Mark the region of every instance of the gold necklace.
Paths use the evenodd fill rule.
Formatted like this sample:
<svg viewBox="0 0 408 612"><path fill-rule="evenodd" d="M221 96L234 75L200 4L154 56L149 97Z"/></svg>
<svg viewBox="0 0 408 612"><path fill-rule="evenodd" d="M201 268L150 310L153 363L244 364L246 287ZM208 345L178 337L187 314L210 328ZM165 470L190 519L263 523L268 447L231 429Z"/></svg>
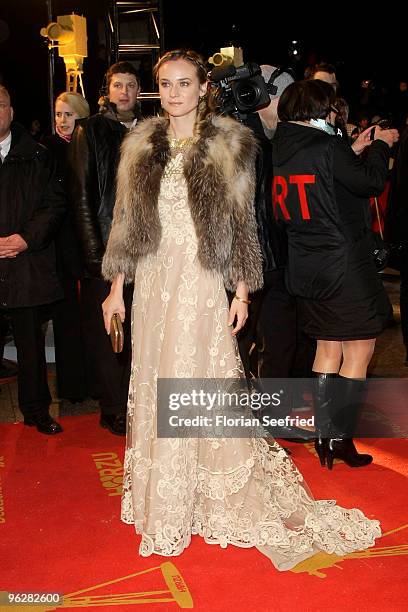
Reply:
<svg viewBox="0 0 408 612"><path fill-rule="evenodd" d="M189 138L180 139L174 138L170 138L169 145L170 143L170 149L178 151L181 151L185 149L193 143L194 139L194 137L187 137Z"/></svg>

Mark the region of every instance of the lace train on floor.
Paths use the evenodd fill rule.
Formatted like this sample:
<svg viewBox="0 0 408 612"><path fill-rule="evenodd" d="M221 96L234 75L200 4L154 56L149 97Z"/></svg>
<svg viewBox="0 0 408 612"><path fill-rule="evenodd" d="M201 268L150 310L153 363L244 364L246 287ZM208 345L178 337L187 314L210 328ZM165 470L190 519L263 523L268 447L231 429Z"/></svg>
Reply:
<svg viewBox="0 0 408 612"><path fill-rule="evenodd" d="M284 450L276 443L269 445L263 439L159 440L161 454L167 445L171 446L172 459L162 462L161 476L157 478L155 496L162 500L158 505L153 498L138 501L137 515L155 514L155 521L148 520L148 527L143 518L136 518L134 507L135 481L148 484L155 461L147 461L135 450L127 450L125 464L125 484L121 519L127 523L135 523L136 531L143 536L139 551L142 556L157 554L167 556L179 555L189 545L192 534L199 534L208 543L225 547L229 544L241 547L256 547L270 558L278 569L288 569L320 550L341 555L372 546L381 533L378 521L367 519L359 509L348 510L336 505L333 500L315 501L308 490L302 476ZM230 450L232 455L245 449L248 459L232 469L219 470L217 452L224 454ZM197 457L197 478L194 478L194 465L185 459ZM203 452L207 459L201 464L199 458Z"/></svg>

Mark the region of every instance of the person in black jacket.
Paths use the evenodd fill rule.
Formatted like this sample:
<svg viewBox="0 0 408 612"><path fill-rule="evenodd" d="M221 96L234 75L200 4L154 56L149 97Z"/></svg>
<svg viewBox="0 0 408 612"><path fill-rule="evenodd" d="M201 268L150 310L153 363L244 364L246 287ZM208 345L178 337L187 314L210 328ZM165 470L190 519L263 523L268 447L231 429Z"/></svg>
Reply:
<svg viewBox="0 0 408 612"><path fill-rule="evenodd" d="M281 289L283 269L286 262L287 242L283 228L279 226L273 218L271 201L272 163L271 143L264 134L261 122L257 114L253 112L244 123L252 129L257 139L258 147L256 162L256 182L255 207L259 241L262 249L263 261L264 288L251 296L251 305L248 322L238 336L238 343L241 357L247 378L258 377L283 377L290 376L290 370L293 358L292 351L288 352L284 350L284 358L282 359L281 349L296 343L295 303L283 287L284 291L293 308L287 307L279 308L280 298L276 303L276 298ZM268 302L267 307L263 306L266 297ZM262 323L261 316L264 311Z"/></svg>
<svg viewBox="0 0 408 612"><path fill-rule="evenodd" d="M336 112L334 87L319 80L295 82L285 90L278 105L279 123L273 143L274 178L273 183L273 203L277 216L286 223L288 239L288 261L286 280L288 290L300 300L308 318L305 331L318 342L313 369L317 377L316 415L319 437L315 444L321 463L331 469L334 458L340 458L353 467L365 466L372 461L371 455L358 455L352 440L362 388L361 380L366 377L366 371L374 350L375 339L387 325L391 306L373 262L368 197L381 193L387 176L390 146L398 139L398 131L376 128L374 139L364 160L355 154L345 140L335 137L333 125ZM331 379L339 374L341 381L342 405L335 401Z"/></svg>
<svg viewBox="0 0 408 612"><path fill-rule="evenodd" d="M83 274L81 256L73 222L72 207L69 205L67 214L55 237L57 271L64 293L64 299L54 303L50 309L53 325L58 397L68 399L74 403L82 400L87 396L86 377L86 369L80 307L80 280ZM45 138L43 142L55 159L59 178L69 199L71 181L68 165L68 150L77 119L89 117L89 104L78 92L63 92L57 98L55 104L55 134Z"/></svg>
<svg viewBox="0 0 408 612"><path fill-rule="evenodd" d="M287 86L294 80L292 75L286 70L267 65L261 65L262 74L266 82L273 82L277 91L270 95L270 102L268 106L248 115L244 123L253 130L258 142L258 150L256 162L256 183L255 206L259 241L262 249L264 286L262 290L251 296L252 303L250 309L248 322L238 336L238 341L241 358L248 378L267 379L271 378L310 377L315 349L315 344L302 330L301 318L295 297L289 294L284 283L284 271L287 259L287 239L283 225L274 218L272 208L272 181L273 173L271 140L276 130L278 118L277 107L281 95ZM282 437L290 438L295 441L304 442L308 432L294 427L282 427L279 432ZM293 405L300 402L301 398L295 395L279 408L274 409L274 418L285 417ZM265 384L258 380L257 386Z"/></svg>
<svg viewBox="0 0 408 612"><path fill-rule="evenodd" d="M18 360L18 397L25 424L36 427L41 433L54 434L61 432L63 428L49 416L50 395L47 380L44 339L42 327L43 307L62 297L62 291L57 277L53 239L66 210L65 196L56 175L54 163L47 150L35 141L22 126L12 122L13 112L8 91L1 85L0 90L0 264L0 308L6 312L11 319Z"/></svg>
<svg viewBox="0 0 408 612"><path fill-rule="evenodd" d="M270 74L265 71L279 71L280 76L274 84L277 88L275 95L270 94L270 104L266 107L248 115L244 123L251 128L257 138L258 148L256 163L256 182L255 205L258 233L263 259L264 288L252 296L249 320L238 336L239 349L247 377L251 375L262 378L289 377L292 365L296 342L296 324L295 301L287 292L283 283L283 270L286 263L287 251L287 240L283 228L275 220L272 213L271 193L272 175L272 160L271 139L276 128L277 116L276 110L279 97L287 85L293 81L292 76L273 67L261 66L263 78L268 81Z"/></svg>
<svg viewBox="0 0 408 612"><path fill-rule="evenodd" d="M73 173L71 192L77 234L84 259L85 272L81 287L85 341L87 346L88 371L96 386L92 394L99 396L101 411L100 425L119 435L126 435L126 412L131 360L131 343L130 316L126 320L124 326L124 348L120 354L113 353L109 337L105 332L101 310L101 305L111 289L101 276L101 264L110 231L116 192L116 176L121 144L127 132L135 126L137 121L137 98L139 91L139 80L134 68L129 62L119 62L110 67L107 73L107 95L100 101L101 109L100 113L78 123L70 144L69 158ZM125 300L130 309L132 299L132 286L127 286L125 293Z"/></svg>
<svg viewBox="0 0 408 612"><path fill-rule="evenodd" d="M287 261L287 238L283 227L274 217L272 209L272 191L273 165L271 141L276 131L278 120L277 109L282 92L294 81L293 75L287 70L267 65L261 65L262 73L265 80L274 84L277 89L274 95L270 94L271 101L268 106L257 111L262 123L262 130L266 138L261 139L262 167L259 173L261 180L257 185L256 204L259 237L264 259L264 286L262 304L259 311L258 328L258 375L263 378L297 378L310 377L316 343L303 332L302 314L295 297L289 294L284 283L284 272ZM294 398L295 402L301 400Z"/></svg>
<svg viewBox="0 0 408 612"><path fill-rule="evenodd" d="M406 353L405 358L405 365L408 366L408 125L401 132L401 136L391 176L391 187L385 225L386 238L389 243L394 245L395 249L392 253L397 260L395 263L400 271L400 307L401 327L402 335Z"/></svg>

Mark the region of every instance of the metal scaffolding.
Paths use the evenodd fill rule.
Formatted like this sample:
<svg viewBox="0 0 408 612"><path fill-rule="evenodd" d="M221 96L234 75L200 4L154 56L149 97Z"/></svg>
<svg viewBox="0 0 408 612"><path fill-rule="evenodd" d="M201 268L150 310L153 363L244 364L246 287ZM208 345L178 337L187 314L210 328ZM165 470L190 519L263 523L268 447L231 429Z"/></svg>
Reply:
<svg viewBox="0 0 408 612"><path fill-rule="evenodd" d="M139 72L141 83L141 93L139 98L142 102L148 100L153 107L158 103L159 96L155 89L152 71L153 67L158 60L164 49L164 38L162 18L162 0L134 1L120 1L108 0L107 5L106 32L110 64L123 60L131 61Z"/></svg>

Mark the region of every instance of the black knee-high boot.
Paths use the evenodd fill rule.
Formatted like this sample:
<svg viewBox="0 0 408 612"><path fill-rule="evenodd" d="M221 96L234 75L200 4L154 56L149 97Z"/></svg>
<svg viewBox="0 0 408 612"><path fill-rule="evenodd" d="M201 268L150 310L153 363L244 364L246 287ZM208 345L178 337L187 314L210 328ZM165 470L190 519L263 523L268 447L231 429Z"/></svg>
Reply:
<svg viewBox="0 0 408 612"><path fill-rule="evenodd" d="M372 456L367 454L359 454L354 445L352 437L355 430L362 401L365 387L364 381L357 379L349 379L333 374L314 373L316 377L315 400L315 419L318 436L315 441L315 448L322 466L327 465L328 469L332 469L334 459L343 460L349 467L363 467L372 462Z"/></svg>
<svg viewBox="0 0 408 612"><path fill-rule="evenodd" d="M338 433L329 439L326 452L326 464L328 469L332 469L333 459L339 459L345 462L349 467L363 467L370 464L374 458L371 455L358 453L353 442L353 437L357 424L361 407L365 393L365 380L348 378L339 376L338 381L337 398L336 402L337 406L333 415L334 429Z"/></svg>
<svg viewBox="0 0 408 612"><path fill-rule="evenodd" d="M334 385L338 375L334 373L322 373L314 372L315 379L314 398L314 404L315 426L317 434L315 441L315 449L318 455L322 467L326 466L326 460L328 443L330 439L336 436L333 423L333 417L335 393Z"/></svg>

